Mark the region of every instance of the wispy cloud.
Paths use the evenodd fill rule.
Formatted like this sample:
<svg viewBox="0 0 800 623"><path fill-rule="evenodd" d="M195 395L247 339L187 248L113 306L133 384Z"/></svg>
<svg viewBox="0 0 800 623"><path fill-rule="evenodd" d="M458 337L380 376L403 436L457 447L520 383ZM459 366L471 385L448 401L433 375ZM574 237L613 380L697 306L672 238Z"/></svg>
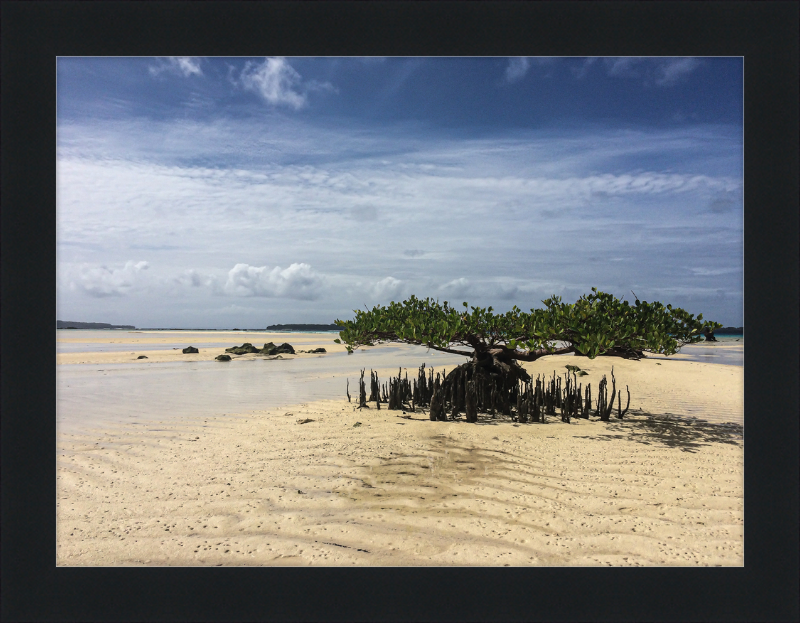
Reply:
<svg viewBox="0 0 800 623"><path fill-rule="evenodd" d="M171 317L177 299L202 326L201 310L214 308L212 296L262 298L274 321L327 321L365 303L398 300L411 293L484 305L506 303L532 307L551 294L580 295L591 285L627 288L632 281L678 287L689 271L667 272L669 264L703 266L703 256L740 247L741 232L725 217L726 230L720 230L717 214L741 193L741 179L719 173L740 171L741 142L724 130L697 126L689 130L647 131L516 132L511 136L459 140L433 135L421 139L387 127L379 135L348 126L332 128L300 124L291 115L265 127L247 120L206 123L137 121L61 126L59 133L59 260L62 266L84 263L97 270L99 256L110 268L73 276L72 301L82 294L94 303L136 291L138 301L152 313ZM143 281L141 271L117 274L143 245L158 255L159 266ZM592 257L601 257L606 283L580 281ZM666 155L678 171L639 168ZM605 252L623 244L629 261L612 263ZM486 252L488 241L500 241L502 253ZM216 167L192 164L216 154ZM663 226L678 219L688 225L677 230Z"/></svg>
<svg viewBox="0 0 800 623"><path fill-rule="evenodd" d="M578 66L572 65L570 69L572 71L576 78L581 79L586 76L592 66L597 62L598 58L596 57L590 57L583 60Z"/></svg>
<svg viewBox="0 0 800 623"><path fill-rule="evenodd" d="M284 58L267 58L260 64L247 61L240 75L240 82L243 88L257 93L266 101L273 105L286 105L295 109L300 109L306 105L306 96L294 90L302 81L300 74L292 68Z"/></svg>
<svg viewBox="0 0 800 623"><path fill-rule="evenodd" d="M672 86L691 73L700 66L700 60L693 58L678 58L676 59L668 59L659 63L656 70L655 84L661 86Z"/></svg>
<svg viewBox="0 0 800 623"><path fill-rule="evenodd" d="M509 59L509 61L505 71L505 78L508 83L513 83L522 79L526 75L531 64L530 59L526 57L517 57Z"/></svg>
<svg viewBox="0 0 800 623"><path fill-rule="evenodd" d="M534 66L540 69L545 69L543 77L547 78L551 77L553 68L557 65L558 59L555 57L515 57L509 59L504 76L506 84L512 84L521 80L529 71Z"/></svg>
<svg viewBox="0 0 800 623"><path fill-rule="evenodd" d="M312 91L336 91L330 83L314 80L304 81L301 76L289 63L284 57L275 58L265 58L262 63L247 62L241 72L239 78L238 83L243 89L257 93L268 103L274 106L279 106L283 105L298 110L308 105L307 92Z"/></svg>
<svg viewBox="0 0 800 623"><path fill-rule="evenodd" d="M165 72L188 77L193 75L202 76L203 74L200 64L200 59L192 57L167 57L162 59L158 59L157 64L149 67L150 75L157 76Z"/></svg>
<svg viewBox="0 0 800 623"><path fill-rule="evenodd" d="M695 267L689 268L693 275L700 276L716 276L728 274L741 274L743 269L742 265L735 267L717 268Z"/></svg>
<svg viewBox="0 0 800 623"><path fill-rule="evenodd" d="M604 58L603 60L608 76L620 78L640 78L647 84L654 84L660 87L672 86L680 82L699 67L701 63L698 59L689 57L681 58L620 57L622 58Z"/></svg>
<svg viewBox="0 0 800 623"><path fill-rule="evenodd" d="M614 77L631 77L635 78L643 75L642 66L646 59L635 57L623 57L619 58L604 58L603 61L607 69L607 75Z"/></svg>

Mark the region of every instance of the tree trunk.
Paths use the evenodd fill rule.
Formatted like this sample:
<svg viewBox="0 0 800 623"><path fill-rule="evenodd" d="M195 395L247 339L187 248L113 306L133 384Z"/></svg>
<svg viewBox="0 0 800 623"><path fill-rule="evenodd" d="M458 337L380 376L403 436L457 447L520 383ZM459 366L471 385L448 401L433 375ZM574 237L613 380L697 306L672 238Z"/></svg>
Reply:
<svg viewBox="0 0 800 623"><path fill-rule="evenodd" d="M473 379L467 383L465 403L466 422L473 423L477 422L477 403L478 399L476 385L476 381Z"/></svg>
<svg viewBox="0 0 800 623"><path fill-rule="evenodd" d="M429 417L431 421L445 420L446 416L444 408L444 402L443 397L444 391L440 384L438 374L433 386L433 391L430 403Z"/></svg>
<svg viewBox="0 0 800 623"><path fill-rule="evenodd" d="M477 412L492 412L496 408L510 416L512 407L517 401L518 383L530 381L530 377L524 369L513 360L504 361L495 353L477 351L472 360L457 367L446 376L442 388L443 399L450 404L443 405L443 410L449 410L454 418L461 411L467 412L467 422L477 422Z"/></svg>

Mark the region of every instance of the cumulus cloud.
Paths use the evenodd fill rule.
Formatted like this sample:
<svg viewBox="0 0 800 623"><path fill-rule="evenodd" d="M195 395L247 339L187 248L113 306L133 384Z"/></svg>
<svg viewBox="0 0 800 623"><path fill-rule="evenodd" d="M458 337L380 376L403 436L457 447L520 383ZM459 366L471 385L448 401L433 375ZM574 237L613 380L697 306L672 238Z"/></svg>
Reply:
<svg viewBox="0 0 800 623"><path fill-rule="evenodd" d="M242 263L238 263L230 270L223 289L226 294L241 296L249 296L287 298L305 300L314 300L320 297L324 285L324 279L307 264L303 263L294 263L284 270L277 266L270 270L267 266L257 267Z"/></svg>
<svg viewBox="0 0 800 623"><path fill-rule="evenodd" d="M243 89L257 93L268 103L276 106L285 105L297 110L307 106L307 91L337 91L330 83L313 80L303 81L302 77L283 57L265 58L262 63L247 62L241 72L239 82Z"/></svg>
<svg viewBox="0 0 800 623"><path fill-rule="evenodd" d="M156 76L164 72L172 73L186 77L193 75L203 76L203 73L200 67L200 63L199 59L191 57L168 57L158 60L158 64L148 68L151 75Z"/></svg>
<svg viewBox="0 0 800 623"><path fill-rule="evenodd" d="M174 280L179 284L194 287L213 286L215 282L214 278L211 276L202 274L193 269L190 269L185 271Z"/></svg>
<svg viewBox="0 0 800 623"><path fill-rule="evenodd" d="M437 289L444 295L452 297L458 297L468 295L471 291L471 283L465 278L461 277L444 284Z"/></svg>
<svg viewBox="0 0 800 623"><path fill-rule="evenodd" d="M110 268L106 266L95 266L83 265L76 280L71 281L71 289L79 289L91 296L99 298L125 295L135 286L140 272L149 269L149 264L145 261L129 261L121 268Z"/></svg>
<svg viewBox="0 0 800 623"><path fill-rule="evenodd" d="M385 300L397 298L400 298L405 285L404 282L393 277L389 276L374 284L371 290L371 294L376 298L380 300Z"/></svg>

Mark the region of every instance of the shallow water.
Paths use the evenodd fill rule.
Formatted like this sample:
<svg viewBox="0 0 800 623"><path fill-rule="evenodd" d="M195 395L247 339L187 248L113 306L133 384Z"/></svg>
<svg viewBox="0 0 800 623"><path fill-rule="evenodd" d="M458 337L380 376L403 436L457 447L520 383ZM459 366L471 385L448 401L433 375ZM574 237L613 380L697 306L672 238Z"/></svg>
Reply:
<svg viewBox="0 0 800 623"><path fill-rule="evenodd" d="M669 357L658 355L648 355L648 359L660 360L669 359L707 363L742 366L744 362L744 349L743 342L736 342L732 340L721 340L716 343L702 343L684 346L677 354Z"/></svg>
<svg viewBox="0 0 800 623"><path fill-rule="evenodd" d="M57 330L56 341L57 353L98 352L131 352L149 350L169 350L186 347L188 341L192 341L191 345L197 348L213 348L237 346L248 341L258 347L271 340L277 344L287 341L291 343L292 333L286 332L241 332L219 331L198 332L188 331L140 331L118 330ZM329 332L318 332L320 343L332 342L338 334ZM153 339L168 340L162 343L152 343ZM313 332L302 332L309 335Z"/></svg>
<svg viewBox="0 0 800 623"><path fill-rule="evenodd" d="M226 413L242 413L323 399L345 398L348 378L351 396L357 401L359 371L406 367L411 378L423 362L438 371L449 369L465 361L464 357L406 347L384 347L357 351L352 355L333 353L317 357L290 359L239 359L226 363L211 361L190 362L62 365L57 367L57 425L59 433L116 423L146 423L154 420Z"/></svg>
<svg viewBox="0 0 800 623"><path fill-rule="evenodd" d="M332 352L322 356L291 359L239 359L226 363L211 361L156 363L94 364L57 365L57 423L59 432L72 431L117 423L144 423L165 419L227 413L242 413L323 399L344 398L348 379L351 397L356 400L360 369L393 370L404 368L412 378L423 362L437 371L448 370L465 361L464 357L403 345L359 349L352 355ZM685 346L679 354L668 358L655 355L647 359L669 359L743 366L743 346L739 343L715 343Z"/></svg>

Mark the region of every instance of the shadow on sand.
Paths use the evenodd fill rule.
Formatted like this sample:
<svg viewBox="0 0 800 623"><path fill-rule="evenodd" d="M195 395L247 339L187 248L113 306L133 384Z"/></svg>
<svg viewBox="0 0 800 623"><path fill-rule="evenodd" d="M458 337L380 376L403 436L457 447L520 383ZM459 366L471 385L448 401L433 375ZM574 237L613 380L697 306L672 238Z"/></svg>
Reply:
<svg viewBox="0 0 800 623"><path fill-rule="evenodd" d="M647 445L662 445L680 449L686 452L695 452L703 446L713 443L723 443L733 445L741 445L743 438L743 425L734 423L713 423L697 418L674 415L670 413L660 414L639 413L623 420L611 420L605 425L608 432L595 435L581 436L585 438L607 441L624 438Z"/></svg>
<svg viewBox="0 0 800 623"><path fill-rule="evenodd" d="M670 413L654 414L639 411L631 413L622 420L614 418L603 424L593 416L590 421L603 425L601 429L596 429L592 435L575 435L575 438L595 439L602 441L611 441L617 439L625 439L647 445L661 445L680 449L687 452L694 452L701 447L713 443L723 443L733 445L741 445L743 438L743 425L735 423L714 423L694 417L681 416ZM547 426L547 424L533 423L517 424L508 416L498 414L494 417L484 413L479 413L476 425L528 427ZM413 413L409 412L397 417L408 420L427 421L428 417L422 412ZM547 416L548 423L560 423L560 416ZM450 423L466 423L461 413L455 420L447 419Z"/></svg>

